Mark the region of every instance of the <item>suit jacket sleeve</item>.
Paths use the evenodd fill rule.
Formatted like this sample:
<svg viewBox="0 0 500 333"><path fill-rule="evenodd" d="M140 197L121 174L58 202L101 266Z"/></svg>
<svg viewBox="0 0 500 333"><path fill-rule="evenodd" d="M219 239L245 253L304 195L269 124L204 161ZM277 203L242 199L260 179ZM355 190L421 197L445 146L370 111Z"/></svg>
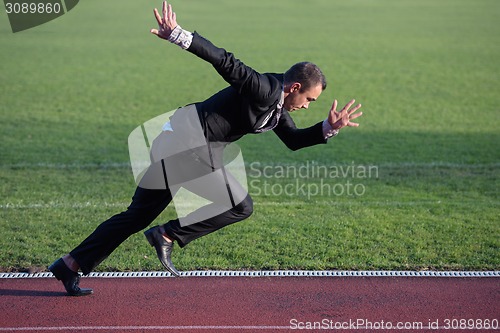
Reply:
<svg viewBox="0 0 500 333"><path fill-rule="evenodd" d="M278 80L275 76L267 74L261 74L249 67L239 60L231 53L222 48L217 47L194 31L192 43L187 50L202 59L210 63L223 78L227 82L253 106L251 112L260 113L264 113L275 109L277 104L280 99L282 91L282 82ZM283 110L279 122L274 131L290 150L295 150L314 145L327 142L323 135L322 128L322 122L308 128L298 129L287 111Z"/></svg>
<svg viewBox="0 0 500 333"><path fill-rule="evenodd" d="M187 50L202 59L210 63L222 77L226 81L242 95L246 97L251 103L260 106L269 106L278 99L281 92L281 83L275 78L269 75L261 74L249 67L239 60L231 53L222 48L217 47L194 31L192 43Z"/></svg>
<svg viewBox="0 0 500 333"><path fill-rule="evenodd" d="M293 120L287 111L283 110L283 111L278 124L274 131L283 143L290 149L295 151L296 150L318 144L323 144L328 142L323 136L322 121L310 127L301 129L297 128Z"/></svg>

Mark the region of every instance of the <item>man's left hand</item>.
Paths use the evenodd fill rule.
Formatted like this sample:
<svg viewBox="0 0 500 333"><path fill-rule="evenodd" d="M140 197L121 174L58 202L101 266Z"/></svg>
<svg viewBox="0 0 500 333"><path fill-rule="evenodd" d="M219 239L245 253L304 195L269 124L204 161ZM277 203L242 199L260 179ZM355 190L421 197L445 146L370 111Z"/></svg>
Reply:
<svg viewBox="0 0 500 333"><path fill-rule="evenodd" d="M350 109L355 102L355 100L351 100L341 111L336 111L337 105L337 100L334 100L333 104L329 112L328 119L327 117L329 123L334 130L339 130L345 127L357 127L360 125L351 121L361 116L362 116L362 112L354 113L361 108L361 104L357 105L351 109Z"/></svg>

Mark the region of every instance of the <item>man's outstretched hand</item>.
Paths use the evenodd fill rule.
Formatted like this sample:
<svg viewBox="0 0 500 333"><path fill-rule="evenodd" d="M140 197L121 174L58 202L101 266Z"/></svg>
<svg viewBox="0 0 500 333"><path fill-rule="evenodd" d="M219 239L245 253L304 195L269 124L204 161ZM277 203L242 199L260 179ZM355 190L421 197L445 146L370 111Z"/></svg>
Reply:
<svg viewBox="0 0 500 333"><path fill-rule="evenodd" d="M158 24L158 29L151 29L150 32L163 39L168 39L171 33L177 25L176 16L175 12L173 12L171 4L167 4L167 1L164 1L162 11L163 17L161 17L157 9L154 9L154 14Z"/></svg>
<svg viewBox="0 0 500 333"><path fill-rule="evenodd" d="M350 121L362 116L362 112L355 113L360 107L361 109L361 104L356 105L354 108L350 109L355 102L355 100L351 100L341 111L336 111L337 105L337 100L334 100L333 104L329 112L328 121L334 130L339 130L344 127L358 127L360 124Z"/></svg>

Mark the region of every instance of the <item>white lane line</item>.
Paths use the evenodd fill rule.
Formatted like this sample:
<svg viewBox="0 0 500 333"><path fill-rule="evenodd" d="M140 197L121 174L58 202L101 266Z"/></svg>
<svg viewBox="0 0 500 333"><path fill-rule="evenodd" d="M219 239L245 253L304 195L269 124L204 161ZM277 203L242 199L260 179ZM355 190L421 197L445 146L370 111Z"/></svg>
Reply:
<svg viewBox="0 0 500 333"><path fill-rule="evenodd" d="M251 167L253 164L257 169L271 166L292 166L299 167L303 166L316 167L345 167L374 166L380 168L433 168L437 167L452 168L495 168L500 167L500 163L467 164L463 163L456 163L441 161L437 161L424 163L420 162L392 162L365 164L362 163L358 164L353 163L339 164L331 164L319 163L316 161L312 160L310 161L297 163L283 162L270 163L252 162L245 162L245 167ZM0 169L29 169L33 168L52 169L104 169L131 168L130 162L89 163L30 163L0 164Z"/></svg>
<svg viewBox="0 0 500 333"><path fill-rule="evenodd" d="M134 330L151 331L192 330L249 330L253 331L258 330L290 330L301 329L299 328L293 328L293 325L287 326L219 326L213 325L211 326L195 325L189 326L76 326L46 327L42 326L26 327L0 327L0 332L12 332L35 331L66 331L70 332L79 331L130 331ZM414 329L421 330L449 330L451 327L442 326L436 327L429 325L424 326L419 326ZM361 326L355 325L356 332L365 330L369 331L373 331L373 328L369 326ZM474 331L480 331L497 330L498 326L488 328L475 328ZM396 331L409 331L409 328L401 328L393 327L389 330ZM347 328L341 327L336 328L332 327L328 329L343 330L350 330L353 328L345 327ZM303 330L311 330L305 328ZM466 331L468 328L464 328Z"/></svg>
<svg viewBox="0 0 500 333"><path fill-rule="evenodd" d="M388 271L378 270L353 271L331 270L320 271L300 270L283 270L267 271L187 271L181 272L181 277L435 277L462 278L473 277L496 278L500 277L500 271ZM89 278L158 278L173 277L169 272L161 271L150 271L146 272L93 272L88 275ZM49 272L33 273L0 273L0 279L50 278L54 275Z"/></svg>
<svg viewBox="0 0 500 333"><path fill-rule="evenodd" d="M65 331L69 332L78 331L118 331L141 330L145 331L184 330L267 330L286 329L290 329L290 326L205 326L199 325L201 326L79 326L45 327L41 326L27 327L0 327L0 332L5 331L5 332L22 331Z"/></svg>
<svg viewBox="0 0 500 333"><path fill-rule="evenodd" d="M454 201L450 200L431 200L409 201L337 201L320 200L312 202L315 205L340 206L409 206L424 205L457 204L457 205L482 203L495 206L500 205L500 202L487 200L458 200ZM6 203L0 204L0 209L72 209L95 208L126 208L131 202L90 202L68 203L51 202L47 203ZM306 200L302 201L295 200L293 201L285 201L275 202L269 201L255 202L254 206L273 206L296 205L311 204L311 202ZM181 205L179 206L189 208L189 204Z"/></svg>

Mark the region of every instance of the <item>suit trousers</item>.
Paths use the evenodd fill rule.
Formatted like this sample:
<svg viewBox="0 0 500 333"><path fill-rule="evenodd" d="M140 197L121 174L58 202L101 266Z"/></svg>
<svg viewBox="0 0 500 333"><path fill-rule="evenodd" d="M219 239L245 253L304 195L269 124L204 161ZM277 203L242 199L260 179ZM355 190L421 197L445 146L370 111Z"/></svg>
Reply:
<svg viewBox="0 0 500 333"><path fill-rule="evenodd" d="M69 253L79 265L83 273L87 275L131 235L140 231L150 225L171 202L178 189L185 186L189 187L189 183L158 189L149 189L138 186L133 196L132 201L127 210L115 215L102 223L79 245ZM220 202L220 196L214 195L213 186L194 186L194 191L204 193L196 193L212 202L196 210L182 219L173 219L164 225L167 235L178 242L179 246L183 247L192 241L226 226L245 219L253 213L253 203L250 196L229 172L212 172L209 183L217 183L224 188L230 188L237 199L232 206ZM164 168L175 167L172 163L182 166L190 165L200 162L188 155L175 161L161 164ZM191 222L182 224L183 219Z"/></svg>

